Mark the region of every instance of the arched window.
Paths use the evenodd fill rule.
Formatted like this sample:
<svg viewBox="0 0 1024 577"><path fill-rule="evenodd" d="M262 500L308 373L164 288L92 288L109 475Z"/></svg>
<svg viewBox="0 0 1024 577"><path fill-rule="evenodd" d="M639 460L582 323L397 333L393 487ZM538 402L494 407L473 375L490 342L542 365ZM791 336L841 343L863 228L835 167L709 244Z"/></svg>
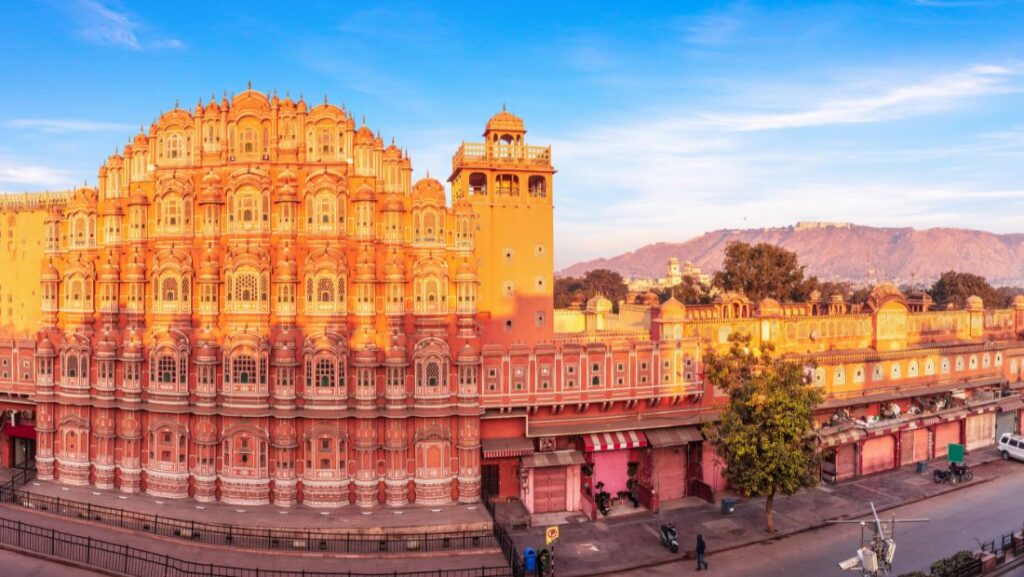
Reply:
<svg viewBox="0 0 1024 577"><path fill-rule="evenodd" d="M317 282L317 301L322 304L329 304L334 302L334 285L331 278L322 275Z"/></svg>
<svg viewBox="0 0 1024 577"><path fill-rule="evenodd" d="M528 182L529 194L534 197L542 198L546 197L546 179L542 176L530 176Z"/></svg>
<svg viewBox="0 0 1024 577"><path fill-rule="evenodd" d="M238 354L232 360L232 373L234 383L243 385L256 383L256 360L254 356L243 354Z"/></svg>
<svg viewBox="0 0 1024 577"><path fill-rule="evenodd" d="M175 357L171 355L165 354L157 357L157 372L156 374L158 383L172 384L177 382L177 363Z"/></svg>
<svg viewBox="0 0 1024 577"><path fill-rule="evenodd" d="M72 379L77 379L78 375L78 370L77 355L69 354L66 359L66 364L65 377Z"/></svg>
<svg viewBox="0 0 1024 577"><path fill-rule="evenodd" d="M426 368L426 385L429 387L437 387L440 382L440 372L439 363L435 361L427 363Z"/></svg>
<svg viewBox="0 0 1024 577"><path fill-rule="evenodd" d="M161 284L161 292L164 303L176 303L178 300L178 286L177 279L172 276L165 276Z"/></svg>
<svg viewBox="0 0 1024 577"><path fill-rule="evenodd" d="M320 387L331 387L335 386L335 365L330 359L322 358L317 361L315 369L315 386Z"/></svg>
<svg viewBox="0 0 1024 577"><path fill-rule="evenodd" d="M183 141L181 135L176 133L174 133L167 136L165 146L167 158L172 160L181 158L184 156L183 149Z"/></svg>
<svg viewBox="0 0 1024 577"><path fill-rule="evenodd" d="M251 127L247 127L242 130L240 134L240 151L242 156L249 159L253 158L258 150L257 142L257 134L255 129Z"/></svg>

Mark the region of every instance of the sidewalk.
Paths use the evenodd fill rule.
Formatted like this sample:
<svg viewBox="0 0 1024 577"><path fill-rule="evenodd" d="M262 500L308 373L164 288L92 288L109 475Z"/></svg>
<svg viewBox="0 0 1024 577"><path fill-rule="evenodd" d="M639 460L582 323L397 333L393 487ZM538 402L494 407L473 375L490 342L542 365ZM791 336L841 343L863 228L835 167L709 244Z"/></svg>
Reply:
<svg viewBox="0 0 1024 577"><path fill-rule="evenodd" d="M703 533L710 554L753 544L777 540L793 534L821 527L833 519L858 518L870 513L870 502L882 511L952 491L974 486L1023 467L1021 463L1000 461L998 453L993 447L972 452L966 459L975 472L974 481L954 486L934 483L931 469L946 466L942 460L932 462L925 474L915 474L913 466L834 485L823 485L790 497L776 497L774 507L776 534L765 532L764 498L738 500L734 515L721 515L720 505L685 499L681 507L654 515L563 525L556 550L558 572L561 577L580 577L635 569L677 561L685 555L691 555L697 533ZM520 552L526 547L544 548L544 526L510 532ZM675 523L679 532L682 553L674 555L659 544L658 529L662 523Z"/></svg>
<svg viewBox="0 0 1024 577"><path fill-rule="evenodd" d="M147 551L159 556L165 555L198 563L271 571L339 572L381 574L443 569L478 569L482 567L508 567L503 555L498 549L474 551L470 553L441 555L429 554L418 557L381 556L376 558L341 558L328 554L266 552L197 544L81 521L58 517L19 507L3 504L0 508L0 516L10 521L20 522L113 543L126 545Z"/></svg>
<svg viewBox="0 0 1024 577"><path fill-rule="evenodd" d="M430 507L413 505L399 508L376 507L365 509L349 505L331 509L317 509L299 505L287 508L271 505L243 506L220 503L200 503L190 499L166 499L143 494L126 494L116 490L105 490L87 486L67 486L56 482L34 480L19 489L35 494L87 503L179 520L232 525L237 527L312 530L325 533L361 533L374 534L382 532L401 533L488 531L492 530L492 521L484 506L480 503L443 505ZM10 475L9 470L0 469L0 482L5 482Z"/></svg>

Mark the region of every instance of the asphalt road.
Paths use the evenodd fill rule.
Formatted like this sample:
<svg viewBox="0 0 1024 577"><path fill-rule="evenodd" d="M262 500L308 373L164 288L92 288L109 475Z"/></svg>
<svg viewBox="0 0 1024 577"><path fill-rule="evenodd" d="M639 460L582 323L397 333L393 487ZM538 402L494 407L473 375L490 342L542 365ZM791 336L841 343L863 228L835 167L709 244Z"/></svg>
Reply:
<svg viewBox="0 0 1024 577"><path fill-rule="evenodd" d="M96 577L102 574L82 570L25 555L21 555L4 549L0 549L0 574L6 577Z"/></svg>
<svg viewBox="0 0 1024 577"><path fill-rule="evenodd" d="M897 550L893 574L897 575L915 570L926 570L933 561L963 549L977 549L979 541L991 540L1022 526L1024 522L1024 493L1020 490L1024 479L1024 462L997 462L987 466L998 468L999 475L997 479L886 512L881 517L890 518L893 513L902 518L930 518L928 523L898 525L896 533ZM856 524L833 526L785 538L773 543L757 544L713 555L714 544L709 542L709 569L715 576L850 577L857 573L840 571L837 562L853 556L860 542L861 528ZM682 560L676 563L616 574L623 576L675 576L695 572L696 566L693 560ZM1012 574L1024 577L1024 569Z"/></svg>

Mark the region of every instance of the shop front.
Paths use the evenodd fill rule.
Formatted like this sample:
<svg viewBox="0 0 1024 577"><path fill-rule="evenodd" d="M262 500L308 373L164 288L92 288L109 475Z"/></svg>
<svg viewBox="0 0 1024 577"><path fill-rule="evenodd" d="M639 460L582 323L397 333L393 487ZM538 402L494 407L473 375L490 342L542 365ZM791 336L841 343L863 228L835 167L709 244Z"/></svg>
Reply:
<svg viewBox="0 0 1024 577"><path fill-rule="evenodd" d="M993 405L978 414L973 414L966 417L965 424L965 439L966 449L970 451L994 445L996 436L996 424L997 416L995 410L997 407Z"/></svg>
<svg viewBox="0 0 1024 577"><path fill-rule="evenodd" d="M999 404L999 409L996 418L996 437L997 439L1005 433L1017 434L1020 430L1019 419L1020 408L1024 408L1024 400L1017 396L1000 399Z"/></svg>
<svg viewBox="0 0 1024 577"><path fill-rule="evenodd" d="M655 512L667 501L677 500L687 496L690 479L700 475L700 471L688 466L691 459L691 451L700 451L703 438L698 427L688 426L644 431L649 445L640 471L641 501Z"/></svg>
<svg viewBox="0 0 1024 577"><path fill-rule="evenodd" d="M629 492L630 480L638 480L640 460L643 456L642 449L648 446L647 437L640 431L619 432L587 434L582 437L584 457L588 466L589 478L587 482L588 498L593 503L599 487L610 495L614 507L623 501L620 496Z"/></svg>
<svg viewBox="0 0 1024 577"><path fill-rule="evenodd" d="M896 437L891 434L883 434L864 440L861 447L861 475L868 475L889 470L895 468L896 446Z"/></svg>
<svg viewBox="0 0 1024 577"><path fill-rule="evenodd" d="M585 462L583 455L578 451L571 449L537 453L522 457L520 478L524 480L522 500L526 509L531 515L536 514L580 510L581 506L580 490L581 482L581 467Z"/></svg>
<svg viewBox="0 0 1024 577"><path fill-rule="evenodd" d="M822 480L829 483L834 483L853 478L857 475L857 443L866 437L866 433L861 429L819 431L820 445L822 454L821 469Z"/></svg>
<svg viewBox="0 0 1024 577"><path fill-rule="evenodd" d="M13 410L9 411L0 411L0 439L0 467L13 467L30 468L34 467L36 443L36 430L33 422L26 419L22 415L31 413Z"/></svg>
<svg viewBox="0 0 1024 577"><path fill-rule="evenodd" d="M521 437L495 438L482 440L481 483L483 492L493 500L504 501L520 497L520 458L532 455L534 451L533 440Z"/></svg>

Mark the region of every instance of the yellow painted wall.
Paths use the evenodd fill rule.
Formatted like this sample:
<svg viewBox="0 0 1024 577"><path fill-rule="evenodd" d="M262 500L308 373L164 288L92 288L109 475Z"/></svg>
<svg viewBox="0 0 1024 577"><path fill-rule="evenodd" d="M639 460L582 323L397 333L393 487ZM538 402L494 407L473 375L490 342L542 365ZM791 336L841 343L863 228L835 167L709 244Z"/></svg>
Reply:
<svg viewBox="0 0 1024 577"><path fill-rule="evenodd" d="M41 316L40 307L40 287L41 267L44 257L44 223L47 213L46 209L22 210L9 206L0 208L0 333L15 336L33 336L38 328Z"/></svg>

